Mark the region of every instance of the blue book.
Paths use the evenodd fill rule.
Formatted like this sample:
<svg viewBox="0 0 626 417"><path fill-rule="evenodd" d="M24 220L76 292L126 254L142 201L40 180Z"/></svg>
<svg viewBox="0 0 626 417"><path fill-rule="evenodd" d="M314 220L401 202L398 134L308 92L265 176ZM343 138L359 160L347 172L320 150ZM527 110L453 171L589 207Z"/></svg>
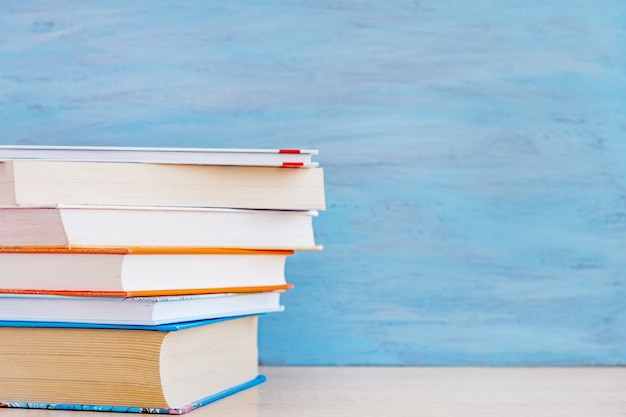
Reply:
<svg viewBox="0 0 626 417"><path fill-rule="evenodd" d="M241 317L196 321L155 326L30 322L0 322L0 337L3 343L0 347L0 407L168 414L182 414L263 382L265 377L258 374L257 315Z"/></svg>

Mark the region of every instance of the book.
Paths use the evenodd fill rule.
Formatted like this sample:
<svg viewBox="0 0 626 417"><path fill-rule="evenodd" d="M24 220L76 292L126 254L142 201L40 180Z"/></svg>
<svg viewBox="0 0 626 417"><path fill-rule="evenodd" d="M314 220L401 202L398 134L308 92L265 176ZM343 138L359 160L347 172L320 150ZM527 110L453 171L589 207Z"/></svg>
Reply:
<svg viewBox="0 0 626 417"><path fill-rule="evenodd" d="M0 160L31 159L37 159L61 161L105 162L122 162L178 164L231 165L289 167L316 167L318 163L312 161L312 156L317 155L319 150L307 149L252 149L220 148L184 148L150 147L118 147L96 146L48 146L26 145L0 145Z"/></svg>
<svg viewBox="0 0 626 417"><path fill-rule="evenodd" d="M182 414L239 391L263 382L265 377L259 375L256 315L234 318L180 323L175 325L143 326L66 325L62 323L25 323L0 322L0 370L0 407Z"/></svg>
<svg viewBox="0 0 626 417"><path fill-rule="evenodd" d="M0 205L48 205L71 204L108 205L213 207L249 209L302 210L321 210L325 208L323 168L302 169L275 167L137 163L56 161L38 160L11 160L0 163Z"/></svg>
<svg viewBox="0 0 626 417"><path fill-rule="evenodd" d="M57 206L26 206L20 207L8 206L0 207L0 246L11 247L68 247L157 248L161 247L275 249L321 249L315 242L313 220L318 211L292 211L162 207L61 205Z"/></svg>
<svg viewBox="0 0 626 417"><path fill-rule="evenodd" d="M228 293L151 297L105 297L16 294L0 294L0 321L39 321L46 322L154 325L265 313L278 312L284 309L280 302L280 291L253 293Z"/></svg>
<svg viewBox="0 0 626 417"><path fill-rule="evenodd" d="M257 292L290 289L291 285L285 280L285 265L287 256L292 255L293 251L214 250L193 252L188 250L161 252L120 249L55 249L27 248L11 249L0 249L0 293L120 296L154 296L186 294L240 292Z"/></svg>

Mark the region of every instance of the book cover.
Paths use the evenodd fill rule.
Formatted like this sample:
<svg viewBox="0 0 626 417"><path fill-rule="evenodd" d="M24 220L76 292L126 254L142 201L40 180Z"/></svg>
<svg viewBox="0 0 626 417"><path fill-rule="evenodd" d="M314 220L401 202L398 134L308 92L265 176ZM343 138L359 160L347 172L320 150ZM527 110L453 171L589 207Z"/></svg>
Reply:
<svg viewBox="0 0 626 417"><path fill-rule="evenodd" d="M178 415L183 414L216 401L260 384L266 381L265 375L260 375L255 378L242 384L234 386L218 393L202 398L183 407L175 408L162 408L110 406L102 405L72 404L39 403L23 402L4 402L0 401L0 408L21 408L36 409L59 410L105 412L136 413L157 414L167 414Z"/></svg>
<svg viewBox="0 0 626 417"><path fill-rule="evenodd" d="M39 321L50 322L154 325L265 313L280 312L285 308L279 303L282 292L272 291L271 292L207 294L151 297L72 296L40 294L0 294L0 320L23 322Z"/></svg>
<svg viewBox="0 0 626 417"><path fill-rule="evenodd" d="M224 317L211 319L197 320L182 322L154 325L137 325L115 324L93 323L73 323L63 322L41 321L22 321L0 320L0 327L47 328L72 328L95 329L109 329L132 330L144 330L164 332L171 332L190 329L193 328L217 323L248 316L240 316L238 317Z"/></svg>
<svg viewBox="0 0 626 417"><path fill-rule="evenodd" d="M115 147L93 146L49 146L27 145L1 145L0 150L0 160L36 159L60 161L105 162L149 163L172 164L200 164L287 167L314 167L319 164L311 161L312 156L317 155L319 150L307 149L257 149L235 148L182 148L160 147Z"/></svg>
<svg viewBox="0 0 626 417"><path fill-rule="evenodd" d="M127 291L76 290L50 290L28 289L20 289L0 288L0 294L47 295L69 296L92 297L119 297L126 298L176 296L185 295L219 294L224 293L238 293L242 294L264 292L285 291L293 289L294 285L290 283L285 284L261 286L231 287L209 288L195 288L179 290L149 290Z"/></svg>

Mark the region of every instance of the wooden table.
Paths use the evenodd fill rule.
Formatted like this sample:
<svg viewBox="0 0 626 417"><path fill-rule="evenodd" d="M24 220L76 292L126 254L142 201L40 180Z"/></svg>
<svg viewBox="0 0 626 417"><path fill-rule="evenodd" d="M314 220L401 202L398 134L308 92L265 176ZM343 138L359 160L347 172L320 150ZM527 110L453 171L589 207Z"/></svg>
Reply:
<svg viewBox="0 0 626 417"><path fill-rule="evenodd" d="M263 367L262 371L268 378L267 383L188 413L189 417L235 416L240 417L311 417L356 416L361 417L420 416L455 417L459 416L494 417L522 416L529 417L601 417L626 416L626 368L423 368L401 367L396 368L376 367ZM0 409L0 417L71 417L120 416L122 414L62 411Z"/></svg>

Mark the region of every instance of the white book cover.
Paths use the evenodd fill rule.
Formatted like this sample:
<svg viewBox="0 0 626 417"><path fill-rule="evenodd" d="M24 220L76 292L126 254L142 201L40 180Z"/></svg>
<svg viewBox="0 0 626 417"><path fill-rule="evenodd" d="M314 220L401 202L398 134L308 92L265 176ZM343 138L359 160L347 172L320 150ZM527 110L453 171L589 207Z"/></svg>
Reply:
<svg viewBox="0 0 626 417"><path fill-rule="evenodd" d="M45 146L23 145L0 145L0 161L23 159L38 159L54 161L112 162L175 164L194 164L260 166L304 168L318 166L317 162L312 162L312 156L317 155L319 151L311 149L256 149L234 148L185 148L163 147L120 147L98 146Z"/></svg>
<svg viewBox="0 0 626 417"><path fill-rule="evenodd" d="M157 325L200 320L266 313L283 311L284 307L280 303L281 292L272 292L207 294L157 297L91 297L54 295L0 294L0 321L45 322L84 323L122 325Z"/></svg>

